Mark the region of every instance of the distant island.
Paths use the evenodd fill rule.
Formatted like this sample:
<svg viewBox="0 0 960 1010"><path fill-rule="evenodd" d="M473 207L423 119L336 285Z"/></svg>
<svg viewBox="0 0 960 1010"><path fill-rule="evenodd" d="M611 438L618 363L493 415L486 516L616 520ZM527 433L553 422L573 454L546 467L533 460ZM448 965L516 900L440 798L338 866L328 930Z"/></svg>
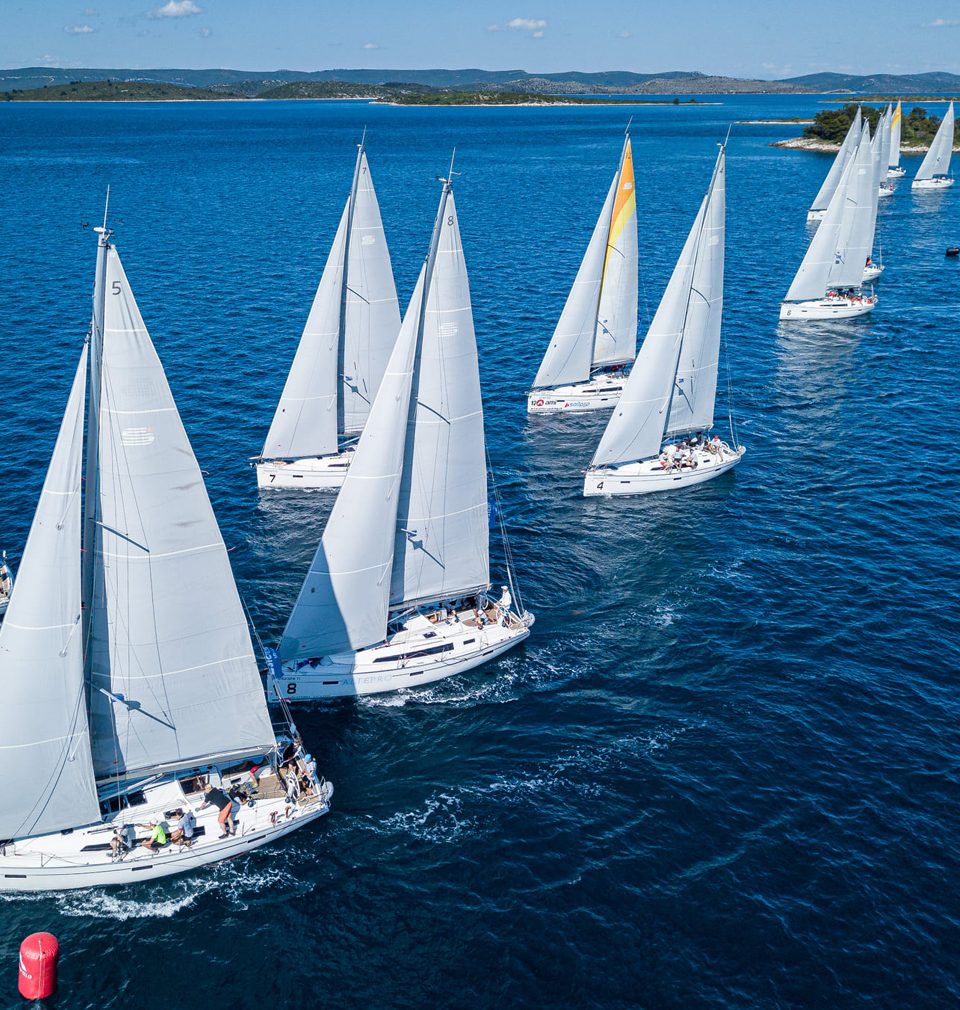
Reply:
<svg viewBox="0 0 960 1010"><path fill-rule="evenodd" d="M872 134L876 129L881 113L879 109L848 102L842 109L825 110L817 113L811 125L805 128L803 137L774 142L769 146L829 153L838 151L855 117L858 108L862 108L862 116L869 122ZM940 117L929 115L924 107L916 106L903 116L901 126L901 151L905 153L922 153L927 151L941 123ZM960 123L955 129L954 146L956 150L960 141Z"/></svg>
<svg viewBox="0 0 960 1010"><path fill-rule="evenodd" d="M254 95L222 89L205 88L167 83L105 81L78 81L26 90L15 89L0 94L0 100L11 102L128 102L248 100L364 100L381 104L428 106L525 106L598 104L599 99L590 97L544 95L525 92L453 90L420 85L393 83L377 86L335 81L293 82L267 88ZM697 99L671 100L633 99L625 104L697 104Z"/></svg>
<svg viewBox="0 0 960 1010"><path fill-rule="evenodd" d="M451 91L527 93L542 95L679 96L737 94L806 94L935 95L940 92L960 93L960 75L944 72L862 75L819 73L774 80L743 78L683 70L642 73L615 70L595 72L571 71L544 73L521 70L447 69L334 69L313 71L156 68L152 69L28 67L0 70L0 92L25 91L71 84L110 81L144 84L164 84L211 90L228 97L265 97L268 92L296 82L327 83L342 91L349 86L362 90L346 97L372 97L367 92L387 86L414 88L420 86Z"/></svg>

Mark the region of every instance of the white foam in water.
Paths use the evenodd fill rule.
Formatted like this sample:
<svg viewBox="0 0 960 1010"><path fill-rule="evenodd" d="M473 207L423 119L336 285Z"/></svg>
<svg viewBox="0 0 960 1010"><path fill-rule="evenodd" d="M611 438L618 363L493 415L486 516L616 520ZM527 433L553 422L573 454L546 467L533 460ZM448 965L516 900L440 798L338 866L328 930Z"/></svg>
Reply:
<svg viewBox="0 0 960 1010"><path fill-rule="evenodd" d="M119 921L146 918L170 918L191 905L202 895L218 887L217 881L197 873L156 885L148 885L144 891L136 891L124 888L112 889L96 889L72 892L60 892L57 896L57 903L62 914L69 917L86 917Z"/></svg>
<svg viewBox="0 0 960 1010"><path fill-rule="evenodd" d="M463 802L459 797L444 792L428 798L423 808L406 811L400 811L376 825L370 825L379 833L402 833L436 844L448 843L477 831L477 825L472 819L462 815Z"/></svg>

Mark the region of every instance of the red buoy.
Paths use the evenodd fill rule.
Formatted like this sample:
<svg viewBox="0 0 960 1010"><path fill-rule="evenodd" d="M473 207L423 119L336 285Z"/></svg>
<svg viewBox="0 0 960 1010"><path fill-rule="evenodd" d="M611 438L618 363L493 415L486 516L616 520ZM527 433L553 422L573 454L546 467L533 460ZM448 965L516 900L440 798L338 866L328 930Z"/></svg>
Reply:
<svg viewBox="0 0 960 1010"><path fill-rule="evenodd" d="M56 987L59 946L57 939L51 933L39 932L30 935L23 940L20 949L19 972L19 992L24 998L32 1000L48 998L52 995Z"/></svg>

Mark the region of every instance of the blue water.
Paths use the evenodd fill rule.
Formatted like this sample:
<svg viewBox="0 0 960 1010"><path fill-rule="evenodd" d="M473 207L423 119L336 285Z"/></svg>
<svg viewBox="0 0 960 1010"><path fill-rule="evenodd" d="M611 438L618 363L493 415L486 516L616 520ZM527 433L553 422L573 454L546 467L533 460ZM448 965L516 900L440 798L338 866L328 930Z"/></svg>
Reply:
<svg viewBox="0 0 960 1010"><path fill-rule="evenodd" d="M726 334L739 435L750 451L736 473L686 493L614 502L581 498L581 478L606 418L527 419L523 397L554 325L617 160L626 113L621 108L407 109L350 104L243 103L207 105L0 105L0 412L4 441L0 542L19 556L88 320L97 223L107 182L118 246L202 465L245 597L266 639L278 636L322 527L327 498L258 494L245 458L259 451L344 200L363 125L403 301L419 268L451 148L457 145L457 196L478 334L489 443L526 601L539 619L527 645L485 669L419 692L295 711L306 741L337 788L332 815L271 849L190 877L134 889L8 899L0 903L0 1005L15 1007L16 946L28 931L50 928L62 941L60 1007L367 1007L922 1008L954 1006L960 996L960 812L956 425L960 275L943 247L960 242L960 192L914 197L907 181L881 206L879 233L887 266L874 315L849 324L779 326L778 304L806 247L805 212L830 159L767 146L796 127L734 126L729 146ZM812 114L817 97L745 97L710 106L632 109L641 245L641 326L649 321L709 178L718 143L733 120ZM720 416L731 401L722 375Z"/></svg>

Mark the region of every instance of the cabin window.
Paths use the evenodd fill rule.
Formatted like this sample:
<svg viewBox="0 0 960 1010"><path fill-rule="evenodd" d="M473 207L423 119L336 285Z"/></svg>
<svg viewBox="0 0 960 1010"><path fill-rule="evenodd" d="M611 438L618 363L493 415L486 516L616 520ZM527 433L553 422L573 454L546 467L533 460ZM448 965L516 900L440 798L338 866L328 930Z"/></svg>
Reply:
<svg viewBox="0 0 960 1010"><path fill-rule="evenodd" d="M378 663L387 662L393 662L401 660L414 659L445 652L452 651L455 646L451 643L447 643L420 650L415 652L396 654L389 656L378 657L373 661Z"/></svg>

